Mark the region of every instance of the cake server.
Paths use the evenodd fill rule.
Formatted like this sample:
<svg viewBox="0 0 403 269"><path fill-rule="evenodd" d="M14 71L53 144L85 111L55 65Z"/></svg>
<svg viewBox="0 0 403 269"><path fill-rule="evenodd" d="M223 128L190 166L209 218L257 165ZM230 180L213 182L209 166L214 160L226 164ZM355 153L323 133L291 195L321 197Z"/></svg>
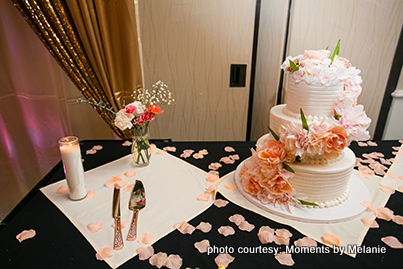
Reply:
<svg viewBox="0 0 403 269"><path fill-rule="evenodd" d="M123 248L124 244L123 245L123 240L121 226L120 204L120 189L119 187L115 185L113 196L112 216L114 219L114 225L115 223L114 230L114 238L113 247L115 250L119 250Z"/></svg>
<svg viewBox="0 0 403 269"><path fill-rule="evenodd" d="M140 209L144 208L146 204L146 200L145 191L143 183L139 180L136 180L135 183L129 202L128 208L133 211L133 216L127 237L127 241L132 241L136 239L137 237L137 224L138 216Z"/></svg>

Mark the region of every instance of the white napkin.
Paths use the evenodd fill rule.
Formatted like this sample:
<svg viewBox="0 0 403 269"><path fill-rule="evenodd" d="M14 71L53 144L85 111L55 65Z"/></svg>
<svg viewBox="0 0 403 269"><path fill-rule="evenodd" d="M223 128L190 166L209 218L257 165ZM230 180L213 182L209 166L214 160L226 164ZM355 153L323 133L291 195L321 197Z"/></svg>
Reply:
<svg viewBox="0 0 403 269"><path fill-rule="evenodd" d="M133 185L136 178L143 182L146 192L146 207L140 211L138 222L138 236L148 232L155 235L153 243L174 230L173 225L183 220L188 221L206 210L213 202L211 198L208 202L198 201L197 197L205 191L211 184L206 181L207 173L196 167L180 159L169 154L161 155L154 153L148 166L143 168L134 167L132 157L129 155L84 173L87 190L96 190L96 197L75 202L70 200L68 193L56 194L56 190L61 186L68 186L65 179L40 189L68 218L91 244L96 251L103 247L111 247L115 255L104 260L114 269L136 255L136 249L144 245L137 242L124 240L124 248L120 250L113 250L113 242L114 230L111 225L115 222L112 216L112 205L113 189L108 189L104 185L108 178L122 175L124 180ZM121 189L121 211L122 221L126 221L127 225L122 232L125 240L133 213L128 208L128 204L131 193ZM95 233L88 232L87 224L101 221L104 226L101 230ZM128 171L134 171L138 174L134 177L128 178L123 175ZM168 253L172 255L181 253Z"/></svg>

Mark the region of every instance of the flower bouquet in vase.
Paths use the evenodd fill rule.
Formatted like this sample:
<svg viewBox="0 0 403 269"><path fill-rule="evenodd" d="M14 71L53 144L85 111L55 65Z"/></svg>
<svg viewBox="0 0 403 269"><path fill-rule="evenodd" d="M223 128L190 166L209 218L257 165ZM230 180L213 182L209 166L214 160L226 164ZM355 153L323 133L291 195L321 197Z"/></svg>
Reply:
<svg viewBox="0 0 403 269"><path fill-rule="evenodd" d="M161 108L162 104L170 105L174 100L171 93L167 88L167 86L161 80L152 85L153 90L143 89L138 89L133 92L134 101L126 105L116 113L109 109L107 110L115 115L114 122L115 126L122 130L129 129L132 131L133 137L131 152L134 162L136 166L146 166L150 163L151 151L150 144L148 139L149 131L149 123L155 119L155 116L164 112ZM100 105L87 100L77 100L81 102L86 102L99 107Z"/></svg>

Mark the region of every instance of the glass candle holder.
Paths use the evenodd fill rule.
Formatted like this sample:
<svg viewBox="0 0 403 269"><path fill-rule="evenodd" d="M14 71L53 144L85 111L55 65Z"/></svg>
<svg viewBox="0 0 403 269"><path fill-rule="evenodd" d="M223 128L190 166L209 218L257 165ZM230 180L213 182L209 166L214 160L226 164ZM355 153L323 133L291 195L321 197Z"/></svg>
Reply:
<svg viewBox="0 0 403 269"><path fill-rule="evenodd" d="M81 152L78 138L74 136L68 136L60 139L59 142L59 147L61 155L64 171L69 191L69 195L71 200L80 200L86 197L87 193L84 178L84 171L81 158Z"/></svg>

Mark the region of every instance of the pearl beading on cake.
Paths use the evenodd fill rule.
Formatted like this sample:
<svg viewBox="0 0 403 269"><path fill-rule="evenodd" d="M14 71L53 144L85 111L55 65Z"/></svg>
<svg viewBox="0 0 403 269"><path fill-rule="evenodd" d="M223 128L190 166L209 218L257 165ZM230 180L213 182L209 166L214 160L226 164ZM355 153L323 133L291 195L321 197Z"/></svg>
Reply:
<svg viewBox="0 0 403 269"><path fill-rule="evenodd" d="M319 116L305 115L307 121L314 122L320 122L325 121L329 119L330 119L330 117L324 116ZM284 106L283 111L284 114L290 117L301 120L301 116L300 113L295 113L291 111L286 107L288 106Z"/></svg>
<svg viewBox="0 0 403 269"><path fill-rule="evenodd" d="M315 202L318 206L303 205L303 207L310 208L328 208L336 206L341 204L347 200L349 196L350 192L350 188L348 187L347 187L345 192L339 197L335 199L329 201L323 202Z"/></svg>
<svg viewBox="0 0 403 269"><path fill-rule="evenodd" d="M318 156L315 156L315 158L310 157L304 158L306 159L301 160L301 163L314 164L329 164L338 162L343 158L344 154L344 152L341 152L336 159L331 160L326 158L324 155L323 158L318 158Z"/></svg>

